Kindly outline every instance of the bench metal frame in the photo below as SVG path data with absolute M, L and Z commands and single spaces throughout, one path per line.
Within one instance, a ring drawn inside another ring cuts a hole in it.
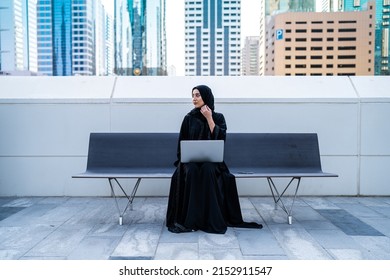
M 125 190 L 120 183 L 117 178 L 108 178 L 109 183 L 110 185 L 112 196 L 114 197 L 116 206 L 119 216 L 119 225 L 123 225 L 123 217 L 129 207 L 130 207 L 130 210 L 133 210 L 133 204 L 132 204 L 137 191 L 142 178 L 138 178 L 136 182 L 130 195 L 131 196 L 127 195 L 127 194 Z M 127 199 L 128 200 L 126 206 L 122 212 L 120 209 L 119 204 L 117 198 L 116 194 L 115 196 L 114 186 L 112 182 L 112 181 L 116 181 L 115 182 L 119 187 L 120 188 Z
M 278 190 L 274 182 L 271 177 L 267 177 L 267 181 L 271 191 L 275 204 L 275 210 L 277 210 L 277 208 L 278 204 L 279 204 L 281 208 L 287 215 L 288 220 L 288 224 L 292 224 L 292 211 L 297 195 L 301 180 L 301 177 L 293 177 L 281 193 Z M 285 204 L 282 199 L 285 193 L 290 186 L 291 184 L 294 180 L 298 180 L 297 181 L 293 198 L 292 202 L 289 208 Z

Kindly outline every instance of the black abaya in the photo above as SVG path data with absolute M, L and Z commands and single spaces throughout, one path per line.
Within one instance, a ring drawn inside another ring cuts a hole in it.
M 199 109 L 194 109 L 184 117 L 179 135 L 178 148 L 178 160 L 174 163 L 177 167 L 172 177 L 167 211 L 166 224 L 169 230 L 173 232 L 182 232 L 196 230 L 200 230 L 211 233 L 225 233 L 228 226 L 237 227 L 246 227 L 261 228 L 262 225 L 255 223 L 247 223 L 243 221 L 238 196 L 235 178 L 229 171 L 225 163 L 182 163 L 179 161 L 180 157 L 180 140 L 226 140 L 226 123 L 223 115 L 213 111 L 213 119 L 215 123 L 215 127 L 212 134 L 206 119 L 202 114 Z M 202 93 L 202 98 L 209 107 L 214 108 L 213 100 L 207 99 Z

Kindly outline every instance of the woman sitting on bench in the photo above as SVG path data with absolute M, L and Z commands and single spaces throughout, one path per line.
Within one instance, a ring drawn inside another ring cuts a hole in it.
M 244 222 L 242 217 L 236 185 L 235 178 L 229 171 L 225 163 L 216 163 L 208 162 L 198 163 L 194 162 L 184 163 L 180 162 L 180 140 L 226 140 L 226 125 L 224 115 L 214 111 L 214 97 L 210 88 L 204 85 L 200 85 L 192 88 L 192 101 L 195 107 L 184 118 L 180 129 L 178 151 L 178 159 L 175 163 L 176 169 L 172 177 L 167 212 L 166 223 L 168 230 L 175 233 L 188 232 L 200 230 L 210 233 L 225 233 L 228 227 L 262 228 L 262 224 Z

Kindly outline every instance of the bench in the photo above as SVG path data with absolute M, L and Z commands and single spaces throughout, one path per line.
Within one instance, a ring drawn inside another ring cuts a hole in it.
M 279 204 L 288 217 L 288 223 L 292 224 L 292 211 L 302 177 L 338 177 L 338 175 L 331 173 L 326 173 L 322 171 L 318 141 L 318 137 L 316 133 L 230 133 L 225 144 L 225 152 L 224 159 L 231 173 L 237 178 L 266 178 L 275 203 L 275 210 Z M 289 207 L 283 200 L 287 190 L 294 185 L 295 180 L 295 188 L 292 202 Z M 273 178 L 288 178 L 290 179 L 286 186 L 277 187 Z
M 122 218 L 129 206 L 132 208 L 132 204 L 142 178 L 171 178 L 175 170 L 175 166 L 173 164 L 177 158 L 177 149 L 178 133 L 90 133 L 89 144 L 86 172 L 72 176 L 74 178 L 101 178 L 108 179 L 112 195 L 115 199 L 116 206 L 119 214 L 119 224 L 122 225 Z M 115 183 L 127 198 L 128 202 L 124 210 L 120 211 L 118 201 L 114 189 Z M 129 196 L 118 179 L 128 179 L 130 178 L 137 179 L 132 191 Z
M 292 210 L 302 177 L 335 177 L 339 175 L 322 172 L 317 134 L 313 133 L 228 133 L 225 148 L 225 161 L 231 172 L 237 178 L 266 178 L 276 206 L 280 205 L 281 209 L 287 213 L 289 225 L 292 223 Z M 112 194 L 115 199 L 116 205 L 119 215 L 119 224 L 122 224 L 122 218 L 128 208 L 132 208 L 132 204 L 142 178 L 171 178 L 176 166 L 172 165 L 176 161 L 178 133 L 90 133 L 87 167 L 85 172 L 72 176 L 74 178 L 101 178 L 108 179 Z M 114 181 L 126 197 L 128 201 L 125 209 L 121 212 L 114 189 Z M 128 195 L 119 180 L 125 178 L 132 178 L 137 179 L 130 196 Z M 290 208 L 282 199 L 294 181 L 296 181 L 293 198 Z M 289 183 L 279 191 L 272 178 L 290 178 Z

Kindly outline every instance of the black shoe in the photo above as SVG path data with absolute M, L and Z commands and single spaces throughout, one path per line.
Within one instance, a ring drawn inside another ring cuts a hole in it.
M 177 223 L 175 223 L 173 227 L 168 227 L 168 229 L 170 232 L 177 233 L 191 232 L 194 231 L 194 230 L 186 228 L 183 226 Z

